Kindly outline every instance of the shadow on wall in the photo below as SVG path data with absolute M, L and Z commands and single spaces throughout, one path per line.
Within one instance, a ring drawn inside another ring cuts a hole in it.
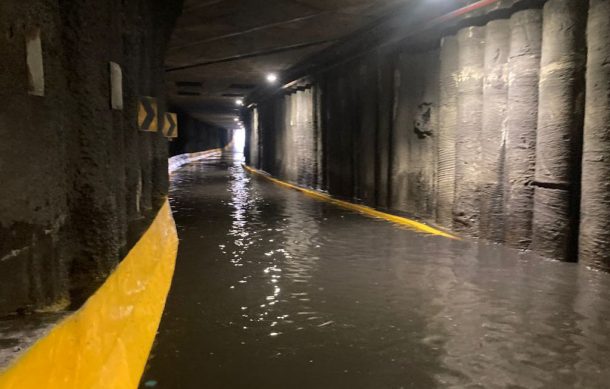
M 246 157 L 248 163 L 277 177 L 307 187 L 325 190 L 335 196 L 353 199 L 364 204 L 422 218 L 468 236 L 502 242 L 519 249 L 531 249 L 550 258 L 581 263 L 610 271 L 610 143 L 607 136 L 610 119 L 609 83 L 610 27 L 610 2 L 570 0 L 527 1 L 507 1 L 505 8 L 462 20 L 433 43 L 407 42 L 371 51 L 296 81 L 281 94 L 259 100 L 248 115 Z

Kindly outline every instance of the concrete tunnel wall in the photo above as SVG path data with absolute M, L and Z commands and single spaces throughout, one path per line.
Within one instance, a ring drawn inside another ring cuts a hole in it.
M 167 192 L 167 141 L 161 134 L 137 131 L 137 96 L 156 96 L 159 100 L 159 112 L 165 111 L 163 62 L 165 46 L 181 7 L 181 2 L 158 0 L 68 0 L 35 0 L 26 2 L 0 1 L 0 93 L 3 103 L 0 113 L 0 242 L 0 315 L 34 309 L 51 309 L 79 303 L 99 285 L 129 249 L 161 204 Z M 28 95 L 28 75 L 26 61 L 26 36 L 39 28 L 41 35 L 45 85 L 44 96 Z M 111 109 L 109 61 L 120 64 L 123 74 L 123 110 Z
M 532 249 L 546 257 L 567 261 L 576 261 L 610 271 L 610 95 L 609 40 L 610 1 L 549 0 L 538 2 L 514 2 L 512 8 L 488 14 L 485 18 L 465 19 L 429 48 L 398 47 L 381 49 L 303 78 L 290 89 L 258 101 L 248 116 L 247 163 L 296 184 L 327 191 L 331 194 L 428 221 L 467 236 L 501 242 L 520 249 Z

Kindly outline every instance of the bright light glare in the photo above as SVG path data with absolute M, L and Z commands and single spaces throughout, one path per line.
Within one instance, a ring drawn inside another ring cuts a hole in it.
M 241 99 L 237 99 L 236 101 L 236 105 L 241 106 L 245 105 L 244 104 L 243 100 Z
M 268 73 L 270 74 L 267 74 L 266 78 L 269 83 L 275 83 L 277 81 L 278 77 L 277 75 L 273 73 Z
M 237 122 L 240 120 L 238 118 L 234 118 L 234 121 Z
M 234 143 L 234 151 L 242 154 L 245 146 L 245 130 L 242 129 L 234 131 L 233 137 Z

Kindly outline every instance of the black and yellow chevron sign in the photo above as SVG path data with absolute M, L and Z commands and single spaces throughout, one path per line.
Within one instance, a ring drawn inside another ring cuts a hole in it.
M 166 112 L 164 118 L 163 135 L 168 138 L 178 138 L 178 127 L 177 114 Z
M 157 100 L 152 97 L 140 97 L 139 101 L 138 116 L 138 126 L 141 131 L 156 132 L 158 131 L 158 111 Z

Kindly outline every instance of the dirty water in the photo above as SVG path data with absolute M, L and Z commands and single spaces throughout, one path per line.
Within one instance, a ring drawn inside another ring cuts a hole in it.
M 68 315 L 67 311 L 53 313 L 32 313 L 21 315 L 13 315 L 0 318 L 0 371 L 9 368 L 13 362 L 26 352 L 29 347 L 42 338 L 59 322 Z
M 610 384 L 610 276 L 572 264 L 548 261 L 484 243 L 462 242 L 426 235 L 338 208 L 249 175 L 229 154 L 216 159 L 190 164 L 172 175 L 171 200 L 181 239 L 174 282 L 141 387 L 173 388 L 607 388 Z

